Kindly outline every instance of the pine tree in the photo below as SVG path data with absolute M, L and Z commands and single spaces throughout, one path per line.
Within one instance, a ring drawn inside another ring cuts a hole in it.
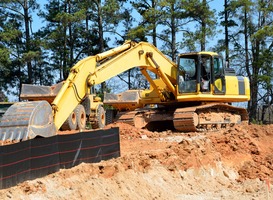
M 15 89 L 11 91 L 18 95 L 20 93 L 21 83 L 34 83 L 34 75 L 36 68 L 36 61 L 40 59 L 41 51 L 37 46 L 36 42 L 33 39 L 33 34 L 31 29 L 32 19 L 32 12 L 36 11 L 39 7 L 35 0 L 6 0 L 0 2 L 0 7 L 1 11 L 0 15 L 1 21 L 1 32 L 0 34 L 2 50 L 6 50 L 2 57 L 9 57 L 7 61 L 5 61 L 5 85 Z
M 200 51 L 204 51 L 207 50 L 206 46 L 208 37 L 209 38 L 211 38 L 215 35 L 216 31 L 217 20 L 215 16 L 215 10 L 211 10 L 207 1 L 208 0 L 185 0 L 184 5 L 186 10 L 186 14 L 191 21 L 191 25 L 195 25 L 196 29 L 193 31 L 188 31 L 190 32 L 186 34 L 187 39 L 187 43 L 194 43 L 196 47 L 196 45 L 200 46 Z
M 133 34 L 137 35 L 140 33 L 143 35 L 139 38 L 143 38 L 145 40 L 144 38 L 148 36 L 152 36 L 152 44 L 157 47 L 157 39 L 158 35 L 157 28 L 158 26 L 161 22 L 161 17 L 163 13 L 160 8 L 160 1 L 158 0 L 147 0 L 143 1 L 139 0 L 137 1 L 131 1 L 132 6 L 136 9 L 137 12 L 141 15 L 142 19 L 139 23 L 139 25 L 133 30 L 135 31 L 130 33 Z
M 92 27 L 92 31 L 96 36 L 97 34 L 98 42 L 98 51 L 99 53 L 108 50 L 108 46 L 107 42 L 111 39 L 105 37 L 105 33 L 117 34 L 116 30 L 122 18 L 122 6 L 125 1 L 126 3 L 126 0 L 104 0 L 106 1 L 98 0 L 86 0 L 79 3 L 80 7 L 84 10 L 87 15 L 88 13 L 88 18 L 86 18 L 86 24 L 88 24 L 88 26 Z M 106 84 L 102 82 L 100 91 L 102 96 L 104 91 L 106 91 Z
M 239 69 L 237 68 L 240 74 L 243 74 L 249 77 L 250 83 L 250 87 L 251 99 L 248 104 L 250 120 L 256 120 L 257 114 L 257 107 L 258 103 L 267 99 L 266 102 L 271 102 L 268 98 L 271 94 L 272 63 L 272 25 L 273 21 L 272 16 L 272 6 L 270 1 L 262 0 L 255 1 L 247 0 L 242 0 L 238 1 L 230 1 L 230 7 L 235 14 L 234 19 L 238 25 L 237 29 L 232 29 L 232 34 L 230 34 L 230 39 L 232 45 L 230 53 L 231 64 L 238 63 Z

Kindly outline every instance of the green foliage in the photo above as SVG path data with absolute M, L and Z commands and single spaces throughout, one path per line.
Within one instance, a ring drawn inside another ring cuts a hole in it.
M 9 49 L 8 49 L 4 47 L 0 48 L 0 69 L 10 64 L 11 61 L 9 57 L 10 55 Z
M 132 1 L 130 2 L 132 5 L 141 16 L 142 18 L 138 25 L 131 34 L 131 35 L 135 35 L 136 38 L 142 39 L 146 40 L 146 36 L 151 36 L 153 45 L 157 46 L 157 40 L 158 36 L 157 27 L 160 25 L 163 14 L 160 4 L 161 0 L 147 0 L 143 1 L 140 0 L 136 1 Z
M 272 38 L 273 36 L 273 24 L 271 23 L 270 25 L 266 25 L 262 27 L 254 34 L 252 36 L 252 40 L 265 40 L 267 38 Z
M 0 1 L 0 17 L 1 21 L 0 26 L 0 42 L 1 56 L 0 60 L 1 64 L 1 88 L 13 88 L 10 92 L 18 95 L 20 91 L 20 87 L 23 82 L 32 83 L 32 75 L 35 70 L 35 64 L 32 60 L 36 58 L 34 55 L 36 44 L 31 42 L 32 33 L 31 32 L 31 13 L 36 10 L 39 6 L 35 0 L 20 0 L 14 1 L 12 0 Z
M 137 41 L 148 41 L 146 35 L 146 30 L 148 30 L 144 27 L 142 26 L 138 26 L 129 30 L 127 35 L 127 39 Z

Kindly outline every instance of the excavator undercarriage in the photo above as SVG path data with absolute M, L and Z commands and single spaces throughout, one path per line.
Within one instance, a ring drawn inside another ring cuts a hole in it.
M 232 106 L 227 104 L 221 103 L 208 103 L 208 104 L 197 106 L 181 108 L 178 108 L 174 110 L 165 109 L 145 108 L 127 112 L 119 112 L 113 121 L 126 123 L 134 126 L 140 128 L 146 128 L 151 130 L 174 129 L 183 132 L 217 130 L 232 127 L 237 124 L 248 122 L 248 116 L 247 112 L 244 108 L 240 108 Z

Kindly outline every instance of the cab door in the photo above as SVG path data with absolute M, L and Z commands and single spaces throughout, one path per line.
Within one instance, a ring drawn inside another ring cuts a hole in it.
M 216 94 L 225 94 L 226 88 L 226 83 L 224 73 L 223 61 L 222 58 L 218 57 L 214 57 L 213 60 L 212 78 L 213 86 L 213 93 Z
M 178 92 L 182 94 L 183 93 L 196 93 L 197 91 L 197 66 L 197 56 L 195 55 L 189 55 L 191 56 L 184 57 L 180 57 L 178 67 L 179 65 L 178 74 L 178 79 L 177 77 L 178 83 Z
M 202 54 L 200 58 L 200 67 L 197 68 L 200 70 L 200 76 L 199 80 L 200 84 L 200 91 L 203 93 L 210 93 L 211 89 L 211 78 L 212 60 L 212 56 L 208 54 Z

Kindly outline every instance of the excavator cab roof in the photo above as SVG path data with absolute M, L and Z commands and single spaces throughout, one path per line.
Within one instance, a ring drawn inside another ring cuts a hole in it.
M 206 51 L 202 51 L 200 52 L 196 52 L 182 53 L 177 56 L 180 57 L 187 56 L 200 55 L 207 55 L 214 56 L 218 56 L 220 55 L 214 52 Z

